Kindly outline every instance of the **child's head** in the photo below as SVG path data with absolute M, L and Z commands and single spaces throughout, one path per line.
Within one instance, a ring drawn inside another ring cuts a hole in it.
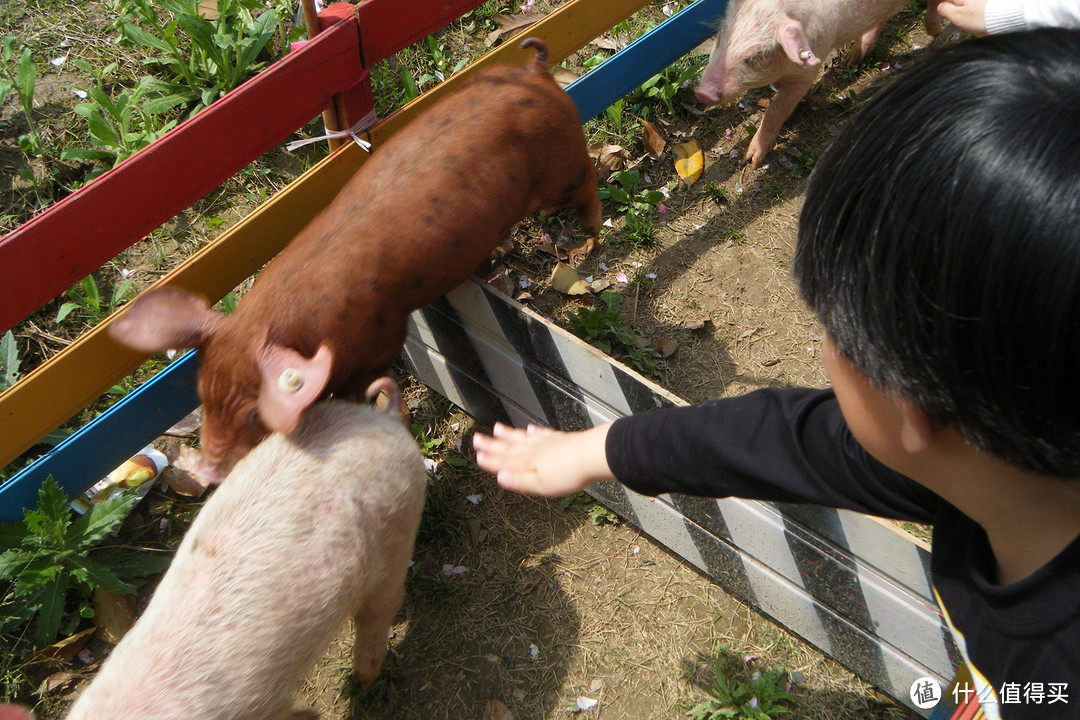
M 899 393 L 933 419 L 953 426 L 971 443 L 1023 469 L 1049 475 L 1080 478 L 1080 31 L 1048 29 L 984 38 L 955 45 L 900 76 L 868 102 L 820 160 L 809 185 L 801 218 L 794 272 L 804 296 L 843 355 L 876 386 Z

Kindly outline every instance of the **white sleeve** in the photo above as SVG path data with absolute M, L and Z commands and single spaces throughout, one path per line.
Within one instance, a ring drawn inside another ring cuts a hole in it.
M 1080 28 L 1080 0 L 987 0 L 984 13 L 985 26 L 988 33 L 993 34 L 1017 30 L 1028 30 L 1047 26 Z

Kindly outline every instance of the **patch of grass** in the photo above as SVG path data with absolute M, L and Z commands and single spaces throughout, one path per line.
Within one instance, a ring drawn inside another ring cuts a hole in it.
M 704 184 L 703 190 L 708 198 L 718 205 L 728 204 L 728 199 L 726 189 L 713 182 Z
M 695 704 L 687 714 L 692 720 L 773 720 L 788 712 L 787 703 L 793 699 L 788 690 L 786 671 L 781 668 L 770 668 L 764 672 L 752 671 L 748 662 L 741 661 L 730 652 L 722 650 L 715 661 L 713 669 L 714 679 L 709 692 L 714 698 Z

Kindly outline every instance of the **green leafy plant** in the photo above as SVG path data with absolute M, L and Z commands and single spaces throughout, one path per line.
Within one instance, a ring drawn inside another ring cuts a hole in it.
M 711 690 L 714 699 L 698 703 L 687 714 L 693 720 L 773 720 L 788 712 L 786 703 L 793 698 L 787 691 L 786 673 L 782 669 L 773 668 L 763 673 L 751 671 L 746 664 L 721 655 L 717 659 L 713 669 L 715 678 Z
M 97 284 L 93 276 L 89 275 L 68 290 L 67 295 L 71 300 L 62 304 L 55 320 L 59 324 L 74 311 L 78 310 L 87 319 L 95 324 L 99 322 L 116 310 L 126 297 L 133 293 L 132 278 L 124 279 L 113 287 L 107 299 L 103 299 Z
M 169 102 L 146 101 L 147 87 L 142 84 L 132 91 L 122 89 L 114 102 L 105 91 L 103 77 L 116 67 L 115 62 L 100 71 L 95 71 L 89 64 L 75 59 L 74 64 L 79 68 L 94 75 L 97 84 L 86 91 L 90 102 L 77 104 L 74 111 L 87 121 L 91 142 L 96 148 L 68 148 L 60 155 L 63 160 L 109 160 L 112 167 L 160 137 L 178 123 L 176 119 L 166 122 L 157 119 L 159 114 L 170 109 Z
M 559 509 L 565 510 L 577 505 L 576 509 L 583 512 L 588 516 L 590 523 L 594 525 L 609 524 L 618 524 L 620 520 L 619 516 L 598 502 L 584 491 L 581 491 L 561 498 L 558 504 Z
M 265 6 L 258 0 L 217 0 L 218 18 L 208 19 L 201 15 L 198 0 L 156 0 L 157 4 L 171 13 L 173 18 L 163 21 L 150 0 L 121 0 L 114 5 L 118 8 L 116 25 L 127 42 L 154 53 L 147 63 L 156 66 L 163 77 L 144 76 L 139 84 L 148 99 L 155 101 L 157 111 L 185 105 L 193 115 L 265 67 L 267 61 L 259 59 L 280 26 L 278 8 L 266 9 L 256 17 L 252 12 Z
M 656 227 L 651 218 L 639 212 L 628 211 L 625 216 L 626 227 L 624 233 L 625 238 L 635 247 L 646 248 L 655 246 L 658 241 Z
M 685 85 L 697 77 L 701 71 L 701 62 L 693 62 L 683 67 L 673 65 L 648 79 L 631 95 L 631 99 L 658 100 L 662 104 L 668 115 L 674 114 L 674 104 L 676 95 Z
M 793 176 L 799 178 L 807 176 L 811 173 L 819 158 L 819 152 L 815 149 L 808 146 L 802 147 L 792 147 L 787 150 L 786 155 L 791 161 L 791 169 Z
M 443 438 L 429 435 L 428 430 L 423 426 L 419 424 L 412 424 L 411 429 L 413 435 L 419 444 L 422 451 L 425 456 L 429 456 L 433 454 L 445 444 L 445 439 Z
M 0 392 L 11 386 L 18 380 L 20 364 L 15 340 L 12 331 L 8 329 L 0 339 Z
M 137 588 L 126 580 L 163 570 L 168 558 L 151 556 L 150 562 L 130 562 L 132 552 L 104 554 L 105 548 L 96 547 L 117 528 L 137 500 L 136 495 L 125 495 L 93 506 L 90 511 L 74 520 L 66 497 L 58 485 L 49 477 L 40 488 L 37 509 L 24 511 L 23 522 L 0 524 L 0 581 L 10 584 L 0 602 L 0 631 L 7 632 L 24 625 L 34 624 L 32 640 L 36 648 L 44 647 L 55 641 L 61 633 L 72 634 L 83 617 L 92 617 L 91 595 L 94 589 L 100 587 L 116 593 L 133 593 Z
M 33 99 L 36 82 L 36 71 L 30 48 L 24 46 L 17 60 L 15 47 L 18 40 L 15 36 L 6 36 L 0 43 L 0 106 L 14 88 L 18 96 L 23 113 L 28 124 L 29 131 L 18 138 L 18 145 L 27 153 L 40 154 L 42 148 L 39 134 L 33 116 Z
M 728 200 L 727 194 L 725 189 L 721 187 L 716 183 L 711 182 L 704 185 L 703 189 L 706 195 L 716 204 L 726 204 Z
M 637 187 L 641 180 L 641 173 L 637 170 L 630 170 L 616 173 L 612 175 L 610 184 L 599 189 L 601 200 L 612 200 L 621 211 L 635 211 L 641 213 L 650 213 L 654 211 L 659 203 L 663 201 L 664 195 L 659 191 L 641 188 Z
M 652 347 L 638 347 L 638 337 L 620 312 L 624 299 L 622 295 L 612 290 L 606 290 L 599 295 L 603 306 L 578 308 L 574 311 L 566 313 L 571 332 L 607 354 L 616 353 L 630 366 L 647 375 L 654 375 L 661 357 Z

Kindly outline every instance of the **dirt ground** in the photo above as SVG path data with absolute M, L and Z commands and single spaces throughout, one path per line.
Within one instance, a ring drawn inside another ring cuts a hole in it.
M 564 503 L 504 494 L 489 477 L 470 467 L 473 420 L 414 381 L 407 380 L 409 404 L 428 437 L 443 439 L 431 456 L 436 465 L 407 597 L 390 641 L 390 653 L 379 684 L 364 694 L 349 683 L 349 636 L 344 631 L 302 687 L 297 700 L 331 719 L 418 718 L 557 718 L 575 712 L 579 696 L 598 701 L 584 716 L 606 720 L 682 718 L 693 704 L 706 698 L 717 655 L 746 665 L 747 673 L 780 665 L 795 679 L 791 717 L 835 719 L 916 717 L 731 597 L 637 531 L 618 523 L 594 524 L 587 499 Z M 647 339 L 674 338 L 678 347 L 659 370 L 658 381 L 676 395 L 693 402 L 742 393 L 761 386 L 824 385 L 818 326 L 800 300 L 788 273 L 807 172 L 854 107 L 895 69 L 913 61 L 929 41 L 911 12 L 893 20 L 870 61 L 855 69 L 836 61 L 795 112 L 762 170 L 745 169 L 738 162 L 771 90 L 751 91 L 739 105 L 704 111 L 685 91 L 677 118 L 655 120 L 669 144 L 693 137 L 705 152 L 705 174 L 689 189 L 675 182 L 670 149 L 658 159 L 631 153 L 630 164 L 660 186 L 670 187 L 656 248 L 640 249 L 619 241 L 617 223 L 610 239 L 578 268 L 582 275 L 609 279 L 619 290 L 618 274 L 655 273 L 624 305 L 624 316 Z M 530 277 L 534 308 L 564 324 L 564 310 L 581 305 L 545 286 L 552 258 L 529 248 L 540 232 L 535 223 L 524 230 L 521 248 L 506 259 L 510 278 Z M 44 718 L 57 717 L 79 685 L 78 678 L 53 692 L 40 709 Z M 158 524 L 159 503 L 139 517 L 148 527 Z M 702 329 L 686 329 L 686 319 L 708 318 Z M 96 645 L 91 672 L 106 650 Z M 949 29 L 935 44 L 956 39 Z M 545 231 L 559 235 L 560 219 Z

